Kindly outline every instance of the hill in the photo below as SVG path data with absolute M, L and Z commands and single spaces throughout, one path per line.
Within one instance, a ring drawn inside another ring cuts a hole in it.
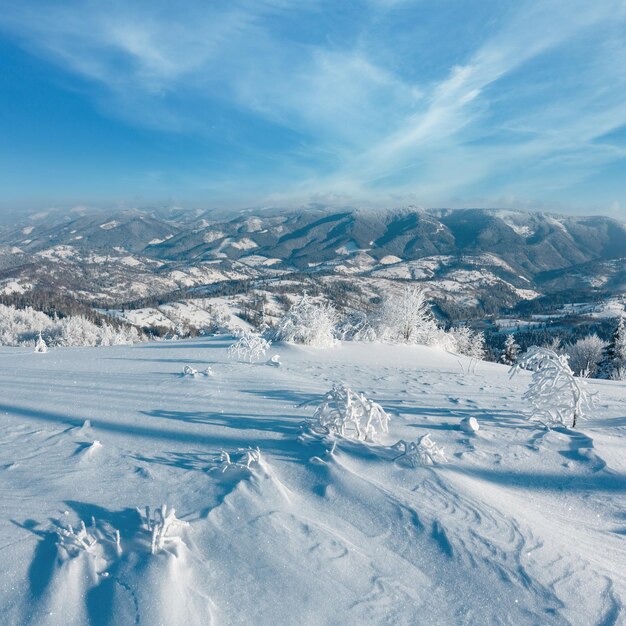
M 3 574 L 0 595 L 4 624 L 250 624 L 415 623 L 614 624 L 624 623 L 626 533 L 625 384 L 601 381 L 590 384 L 598 394 L 596 413 L 577 429 L 545 429 L 525 419 L 522 395 L 529 377 L 509 379 L 507 367 L 481 362 L 472 374 L 467 361 L 433 348 L 350 343 L 326 350 L 276 345 L 283 367 L 241 363 L 227 359 L 228 338 L 209 339 L 102 348 L 58 348 L 41 355 L 20 348 L 1 348 L 0 367 L 3 430 L 0 445 L 0 483 Z M 334 383 L 342 380 L 379 403 L 391 416 L 389 430 L 375 443 L 318 435 L 300 426 Z M 397 440 L 412 441 L 427 433 L 445 451 L 446 463 L 413 467 L 398 459 Z M 158 534 L 163 504 L 174 508 L 177 519 L 162 536 Z M 476 417 L 481 428 L 473 435 L 461 431 L 460 422 L 465 417 Z M 185 365 L 213 375 L 181 376 Z M 141 512 L 148 505 L 154 534 Z

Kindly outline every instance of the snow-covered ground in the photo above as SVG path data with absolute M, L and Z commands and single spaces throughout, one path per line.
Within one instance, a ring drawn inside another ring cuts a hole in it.
M 624 624 L 626 615 L 626 384 L 594 381 L 589 385 L 598 392 L 596 414 L 575 430 L 546 430 L 524 419 L 522 394 L 529 380 L 525 373 L 509 381 L 507 367 L 484 363 L 468 374 L 468 362 L 434 348 L 346 344 L 326 350 L 279 345 L 282 367 L 234 362 L 227 358 L 227 338 L 144 344 L 131 347 L 55 349 L 40 355 L 25 349 L 0 349 L 1 434 L 0 439 L 0 623 L 5 624 L 527 624 Z M 343 381 L 382 405 L 391 415 L 389 431 L 376 443 L 316 437 L 299 427 L 333 383 Z M 445 451 L 448 463 L 411 467 L 396 460 L 398 439 L 413 440 L 427 433 Z M 162 504 L 175 507 L 178 520 L 155 539 L 137 508 L 151 507 L 150 518 Z M 477 418 L 481 430 L 468 435 L 458 427 L 465 416 Z M 214 375 L 181 376 L 185 364 Z M 230 454 L 231 467 L 219 462 L 222 449 Z

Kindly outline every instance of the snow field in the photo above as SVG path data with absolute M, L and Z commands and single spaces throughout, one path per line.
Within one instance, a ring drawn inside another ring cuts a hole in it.
M 625 383 L 591 381 L 598 398 L 595 417 L 581 422 L 580 428 L 546 430 L 525 419 L 523 396 L 531 376 L 524 371 L 510 381 L 507 367 L 480 362 L 474 374 L 456 357 L 434 347 L 343 344 L 326 350 L 280 345 L 281 368 L 227 358 L 232 339 L 213 339 L 95 348 L 58 348 L 39 355 L 28 349 L 3 348 L 0 354 L 0 474 L 2 575 L 0 579 L 0 620 L 7 624 L 453 624 L 624 624 L 623 599 L 626 595 L 626 457 Z M 388 413 L 390 421 L 374 442 L 315 432 L 302 426 L 332 387 L 340 382 L 364 394 Z M 403 463 L 395 443 L 424 441 L 423 436 L 445 451 L 445 463 Z M 154 512 L 164 504 L 184 523 L 172 525 L 155 554 L 144 506 Z M 61 529 L 81 533 L 81 520 L 89 537 L 84 548 Z M 180 376 L 186 365 L 200 372 L 210 366 L 213 376 Z M 462 431 L 461 420 L 475 418 L 480 430 Z

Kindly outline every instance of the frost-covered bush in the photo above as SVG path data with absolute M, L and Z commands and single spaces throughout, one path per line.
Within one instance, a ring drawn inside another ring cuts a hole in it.
M 151 553 L 155 554 L 162 550 L 167 542 L 181 542 L 180 538 L 175 536 L 171 536 L 171 530 L 177 526 L 187 526 L 188 523 L 178 519 L 175 514 L 175 508 L 169 508 L 164 503 L 160 508 L 156 508 L 152 517 L 149 506 L 145 508 L 145 514 L 138 509 L 140 515 L 144 526 L 151 536 Z
M 576 375 L 586 374 L 586 377 L 595 377 L 597 373 L 601 361 L 607 344 L 599 338 L 596 334 L 592 334 L 572 344 L 567 344 L 563 350 L 569 357 L 569 366 Z
M 59 544 L 67 553 L 71 557 L 75 557 L 84 552 L 94 553 L 98 547 L 99 548 L 110 547 L 114 549 L 118 556 L 122 554 L 120 532 L 108 523 L 106 523 L 99 528 L 96 524 L 96 520 L 92 516 L 90 527 L 86 526 L 85 522 L 81 520 L 77 530 L 70 524 L 62 524 L 58 523 L 56 527 L 56 532 L 59 538 Z
M 538 419 L 548 424 L 576 426 L 578 419 L 583 418 L 586 410 L 591 408 L 592 399 L 584 379 L 576 378 L 568 364 L 568 357 L 542 347 L 532 346 L 519 358 L 517 364 L 511 369 L 511 377 L 522 368 L 533 372 L 531 382 L 524 398 L 531 406 L 531 419 Z
M 214 375 L 211 367 L 209 366 L 203 370 L 199 371 L 195 368 L 189 365 L 185 365 L 181 375 L 184 377 L 190 377 L 195 378 L 199 376 L 211 377 Z
M 221 451 L 220 456 L 220 461 L 222 472 L 235 468 L 244 469 L 250 469 L 251 465 L 256 464 L 260 464 L 262 459 L 259 447 L 254 448 L 248 447 L 250 448 L 240 448 L 233 452 L 229 453 L 224 450 Z
M 389 416 L 379 404 L 369 399 L 362 393 L 354 392 L 344 384 L 335 384 L 331 390 L 327 392 L 314 414 L 309 426 L 315 432 L 326 434 L 335 434 L 360 440 L 374 440 L 379 432 L 388 432 Z
M 376 330 L 368 318 L 367 314 L 361 311 L 352 311 L 343 317 L 336 327 L 336 333 L 338 338 L 343 341 L 353 341 L 372 342 L 377 339 L 377 335 Z
M 610 375 L 610 380 L 621 381 L 626 381 L 626 365 L 624 366 L 613 369 Z
M 430 434 L 428 433 L 418 438 L 415 442 L 402 440 L 398 441 L 393 447 L 402 453 L 394 460 L 401 463 L 405 463 L 413 467 L 421 465 L 430 465 L 447 462 L 443 448 L 438 446 L 430 438 Z
M 338 319 L 337 311 L 329 304 L 315 302 L 305 293 L 290 309 L 269 333 L 270 338 L 275 341 L 282 341 L 291 343 L 308 345 L 316 347 L 330 347 L 337 343 L 335 329 Z
M 452 347 L 448 350 L 456 354 L 467 356 L 474 359 L 481 360 L 485 357 L 485 338 L 483 333 L 479 331 L 475 331 L 466 326 L 461 326 L 449 329 L 448 333 L 452 343 Z
M 240 336 L 238 341 L 231 345 L 228 350 L 228 354 L 229 358 L 234 358 L 252 363 L 259 360 L 265 356 L 271 345 L 271 340 L 267 340 L 259 334 L 249 331 L 244 331 Z
M 432 313 L 424 289 L 412 286 L 404 288 L 400 294 L 389 294 L 384 300 L 377 317 L 377 334 L 379 339 L 384 342 L 432 345 L 439 342 L 441 338 L 441 332 L 438 328 Z

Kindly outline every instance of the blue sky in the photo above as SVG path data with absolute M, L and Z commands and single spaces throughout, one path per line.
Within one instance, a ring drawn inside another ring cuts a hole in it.
M 341 205 L 502 206 L 596 212 L 626 216 L 626 0 L 414 0 L 313 1 L 307 0 L 208 0 L 189 2 L 81 0 L 15 2 L 0 0 L 0 205 L 4 207 L 175 204 L 205 207 L 322 204 Z

